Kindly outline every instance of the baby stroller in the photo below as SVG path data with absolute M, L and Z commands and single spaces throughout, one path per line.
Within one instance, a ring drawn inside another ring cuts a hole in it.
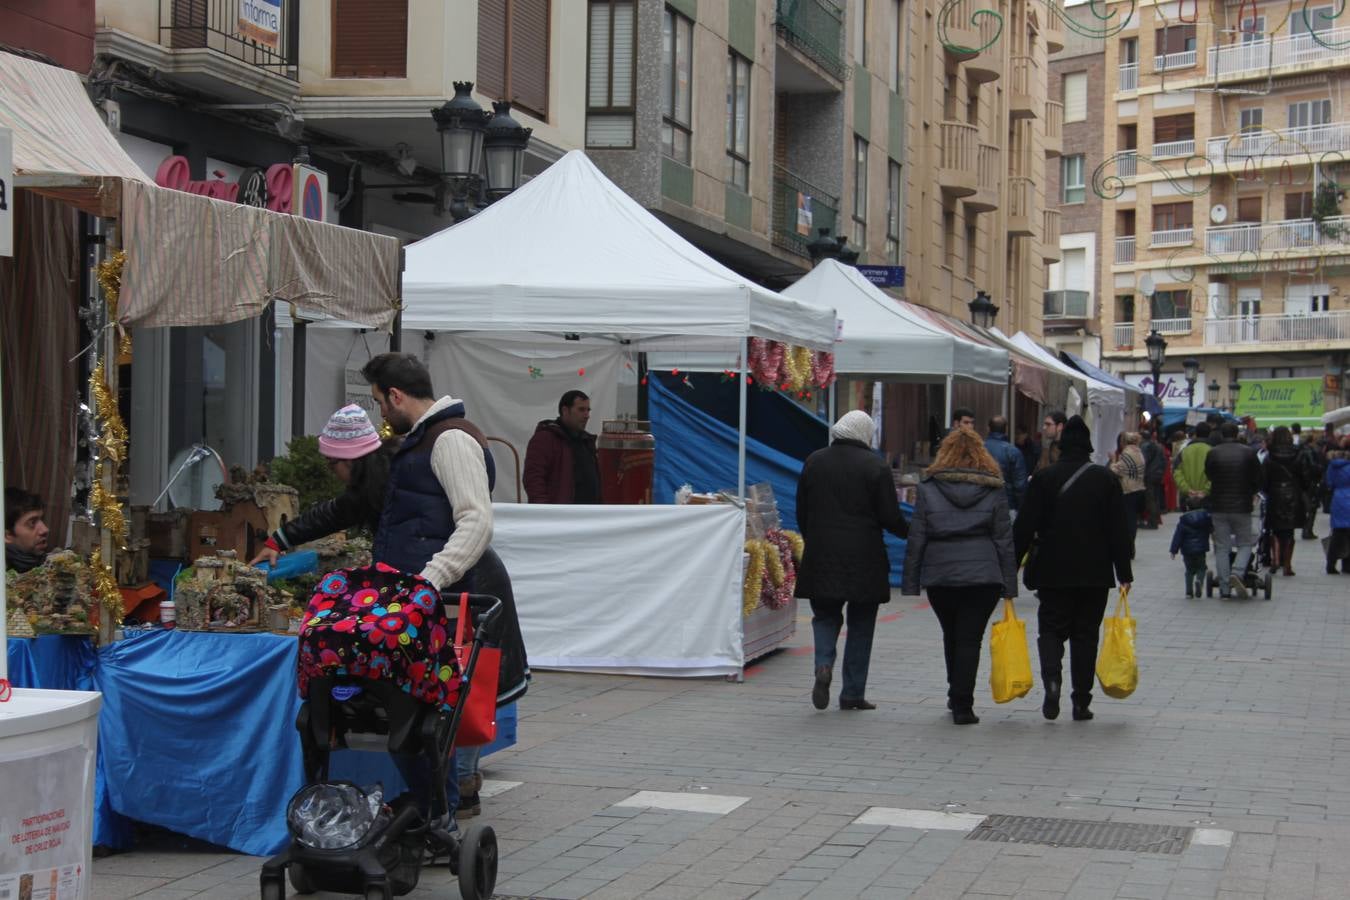
M 1263 494 L 1260 499 L 1260 526 L 1245 571 L 1240 574 L 1245 587 L 1254 597 L 1259 591 L 1265 600 L 1270 600 L 1272 596 L 1273 576 L 1273 561 L 1274 537 L 1267 524 L 1266 501 Z M 1216 589 L 1223 591 L 1217 576 L 1213 570 L 1208 570 L 1206 577 L 1205 593 L 1207 597 L 1213 597 Z M 1230 570 L 1236 559 L 1236 551 L 1230 551 Z
M 461 835 L 451 832 L 446 786 L 449 759 L 465 704 L 457 701 L 452 708 L 426 702 L 385 677 L 368 677 L 345 674 L 356 666 L 345 666 L 323 677 L 303 677 L 304 651 L 302 644 L 302 705 L 296 723 L 303 751 L 305 784 L 290 801 L 286 815 L 292 835 L 290 846 L 264 864 L 260 877 L 262 900 L 284 900 L 286 875 L 299 895 L 320 890 L 362 895 L 368 900 L 389 900 L 415 890 L 424 864 L 446 856 L 465 900 L 490 899 L 495 886 L 498 854 L 494 829 L 477 823 Z M 430 772 L 430 797 L 407 793 L 387 804 L 350 783 L 328 783 L 330 751 L 345 748 L 386 750 L 405 759 L 422 757 Z M 456 698 L 466 697 L 483 645 L 494 643 L 502 602 L 491 595 L 468 595 L 473 640 L 457 685 Z M 444 625 L 444 612 L 437 608 L 440 621 L 417 619 L 425 634 Z M 373 734 L 386 738 L 373 748 L 359 738 Z M 418 590 L 430 592 L 439 608 L 439 595 L 423 581 Z M 385 609 L 371 607 L 383 616 Z

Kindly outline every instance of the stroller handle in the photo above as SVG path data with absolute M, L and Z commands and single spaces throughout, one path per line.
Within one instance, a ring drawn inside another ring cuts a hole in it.
M 469 612 L 472 617 L 475 641 L 494 640 L 498 637 L 496 630 L 503 608 L 503 602 L 498 598 L 491 595 L 462 592 L 449 598 L 442 596 L 443 602 L 448 606 L 458 606 L 461 599 L 467 596 Z

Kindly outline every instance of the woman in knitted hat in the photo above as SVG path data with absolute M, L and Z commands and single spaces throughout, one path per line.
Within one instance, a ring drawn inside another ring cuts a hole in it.
M 379 522 L 393 449 L 384 443 L 366 413 L 359 405 L 344 406 L 330 417 L 318 440 L 320 453 L 326 457 L 335 476 L 347 486 L 344 492 L 335 498 L 318 503 L 272 534 L 263 549 L 252 562 L 265 561 L 275 566 L 279 555 L 303 544 L 351 528 L 364 528 L 373 534 Z

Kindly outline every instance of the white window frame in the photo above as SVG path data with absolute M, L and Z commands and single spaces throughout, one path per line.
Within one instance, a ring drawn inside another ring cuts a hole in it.
M 750 151 L 750 118 L 752 106 L 751 88 L 752 66 L 750 60 L 729 49 L 727 69 L 727 183 L 744 192 L 749 193 Z M 744 97 L 738 96 L 743 76 Z
M 662 24 L 663 37 L 662 48 L 662 148 L 665 155 L 685 165 L 690 165 L 692 160 L 693 60 L 693 21 L 668 5 L 664 10 Z M 685 73 L 678 72 L 682 34 L 687 44 L 685 58 Z M 683 74 L 685 88 L 683 97 L 686 109 L 681 109 L 680 78 Z
M 1086 202 L 1085 165 L 1085 159 L 1083 154 L 1074 154 L 1062 157 L 1061 174 L 1061 199 L 1063 204 L 1077 204 Z

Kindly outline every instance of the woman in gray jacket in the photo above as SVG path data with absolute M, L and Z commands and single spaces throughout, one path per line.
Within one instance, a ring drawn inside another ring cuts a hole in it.
M 914 515 L 911 521 L 902 580 L 902 594 L 918 595 L 922 586 L 942 628 L 948 683 L 948 704 L 955 724 L 976 724 L 979 720 L 973 711 L 974 689 L 984 631 L 1000 598 L 1017 596 L 1016 564 L 1007 496 L 999 467 L 976 432 L 958 429 L 946 437 L 918 489 Z

